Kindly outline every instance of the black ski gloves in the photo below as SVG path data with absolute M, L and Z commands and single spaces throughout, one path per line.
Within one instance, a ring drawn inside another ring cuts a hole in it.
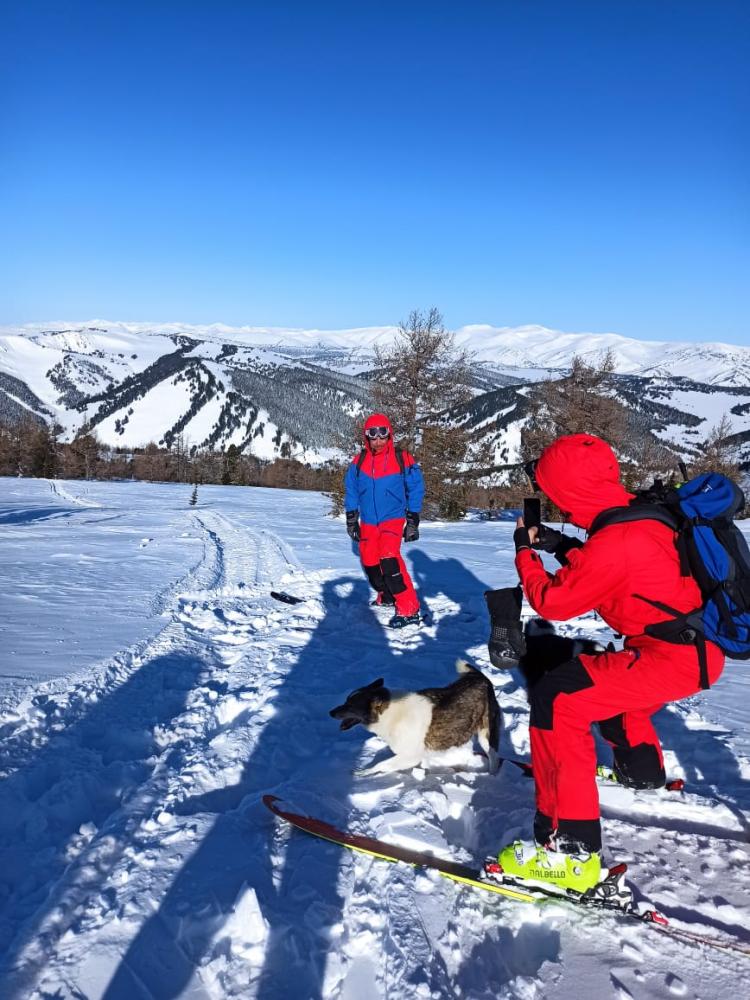
M 419 536 L 419 532 L 418 528 L 420 521 L 420 515 L 415 512 L 407 511 L 406 516 L 406 521 L 403 533 L 403 539 L 406 543 L 418 540 Z
M 526 648 L 521 623 L 522 591 L 520 585 L 485 592 L 485 598 L 490 616 L 491 632 L 488 647 L 491 663 L 500 669 L 508 669 L 518 666 L 519 658 L 525 654 Z
M 514 531 L 513 540 L 516 552 L 517 553 L 526 548 L 531 548 L 531 543 L 528 530 L 525 526 L 520 526 Z
M 360 530 L 358 511 L 347 511 L 346 516 L 347 532 L 350 538 L 355 542 L 359 542 L 361 533 Z
M 570 551 L 583 545 L 582 541 L 576 537 L 564 534 L 560 531 L 541 524 L 538 529 L 538 536 L 532 547 L 553 554 L 561 565 L 567 565 L 567 556 Z

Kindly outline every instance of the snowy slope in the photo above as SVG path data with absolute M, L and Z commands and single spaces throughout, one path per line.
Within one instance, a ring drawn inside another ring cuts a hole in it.
M 750 991 L 750 959 L 673 942 L 640 925 L 550 904 L 534 907 L 481 895 L 422 872 L 355 855 L 278 826 L 259 800 L 269 790 L 333 822 L 467 860 L 480 859 L 509 837 L 528 829 L 533 810 L 531 784 L 514 770 L 489 777 L 469 747 L 433 761 L 434 768 L 388 777 L 354 779 L 351 769 L 386 753 L 379 741 L 359 730 L 341 733 L 327 712 L 348 691 L 381 675 L 396 687 L 448 683 L 456 656 L 469 655 L 493 678 L 505 716 L 504 751 L 528 754 L 528 708 L 516 676 L 488 667 L 483 589 L 513 582 L 511 525 L 501 523 L 427 524 L 420 542 L 407 549 L 418 590 L 435 621 L 415 634 L 390 633 L 369 606 L 367 587 L 341 523 L 324 517 L 326 501 L 314 494 L 201 486 L 198 508 L 189 508 L 187 487 L 0 480 L 0 533 L 13 568 L 0 578 L 3 600 L 16 599 L 2 623 L 5 649 L 23 650 L 23 657 L 0 661 L 6 678 L 0 729 L 0 996 L 28 1000 L 164 1000 L 171 997 L 357 1000 L 432 998 L 658 998 L 673 996 L 718 1000 Z M 687 778 L 687 794 L 601 789 L 608 849 L 629 864 L 642 892 L 680 925 L 750 943 L 748 840 L 750 821 L 747 666 L 733 665 L 714 689 L 659 714 L 670 773 Z M 299 594 L 306 603 L 288 607 L 269 598 L 272 587 Z M 568 628 L 606 636 L 600 621 L 589 615 Z M 125 586 L 121 600 L 106 600 L 118 583 Z
M 324 462 L 341 439 L 349 434 L 351 419 L 362 411 L 367 387 L 344 372 L 326 371 L 309 358 L 288 357 L 283 351 L 213 339 L 198 340 L 176 332 L 148 331 L 112 324 L 24 331 L 0 336 L 0 418 L 18 420 L 25 416 L 60 423 L 68 440 L 83 431 L 94 432 L 104 444 L 127 449 L 142 447 L 151 442 L 168 448 L 179 434 L 191 448 L 225 448 L 233 444 L 260 458 L 290 457 L 306 462 Z
M 95 432 L 104 444 L 132 450 L 152 442 L 169 448 L 178 436 L 192 448 L 228 448 L 231 444 L 262 459 L 289 457 L 316 464 L 341 451 L 341 442 L 354 437 L 353 421 L 369 404 L 367 375 L 373 367 L 373 348 L 394 338 L 395 327 L 330 331 L 94 322 L 81 325 L 29 326 L 0 333 L 0 419 L 17 421 L 25 416 L 61 424 L 68 439 L 83 431 Z M 472 351 L 473 401 L 446 416 L 471 427 L 478 445 L 489 444 L 498 465 L 517 463 L 529 384 L 563 374 L 575 353 L 595 364 L 606 348 L 615 351 L 617 393 L 643 426 L 689 461 L 710 429 L 726 414 L 746 462 L 750 466 L 750 349 L 718 344 L 646 343 L 612 335 L 566 334 L 539 327 L 497 328 L 472 325 L 456 332 L 457 342 Z

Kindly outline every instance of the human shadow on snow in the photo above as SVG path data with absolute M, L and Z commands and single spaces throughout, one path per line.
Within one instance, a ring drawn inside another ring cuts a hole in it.
M 46 507 L 35 507 L 23 509 L 13 508 L 7 511 L 0 510 L 0 526 L 32 524 L 36 522 L 70 517 L 82 513 L 82 508 L 65 508 L 57 505 Z
M 4 996 L 28 997 L 28 987 L 45 958 L 45 938 L 60 936 L 78 901 L 92 888 L 85 873 L 75 870 L 79 855 L 83 864 L 89 852 L 106 840 L 106 849 L 97 853 L 97 880 L 103 882 L 130 841 L 130 827 L 148 815 L 164 791 L 156 782 L 146 794 L 142 788 L 153 777 L 156 728 L 167 726 L 182 713 L 205 665 L 198 659 L 176 653 L 156 656 L 139 666 L 126 682 L 98 701 L 88 701 L 83 715 L 34 751 L 0 785 L 0 992 Z M 37 695 L 34 708 L 54 718 L 60 710 L 55 695 Z M 12 766 L 23 752 L 10 735 L 3 749 L 3 760 Z M 46 920 L 58 908 L 62 922 Z M 79 831 L 88 827 L 94 830 L 93 839 Z M 139 795 L 129 802 L 128 793 L 135 788 Z
M 654 723 L 664 748 L 673 751 L 685 775 L 685 790 L 725 806 L 735 817 L 745 837 L 735 831 L 732 839 L 750 839 L 750 782 L 744 778 L 742 764 L 725 738 L 732 733 L 691 727 L 680 709 L 665 708 L 655 715 Z M 743 669 L 741 665 L 728 663 L 716 684 L 722 685 L 732 670 Z M 692 830 L 689 817 L 686 821 L 686 833 Z M 721 837 L 721 828 L 708 834 Z M 677 706 L 686 704 L 685 700 L 671 704 Z
M 180 813 L 216 812 L 216 817 L 207 835 L 174 879 L 154 915 L 147 920 L 129 946 L 104 994 L 105 1000 L 132 1000 L 143 997 L 164 1000 L 181 996 L 198 966 L 225 954 L 232 944 L 221 931 L 241 895 L 253 892 L 267 929 L 266 948 L 261 969 L 255 956 L 248 960 L 247 981 L 242 985 L 263 1000 L 303 996 L 312 1000 L 321 996 L 327 955 L 335 926 L 340 921 L 343 901 L 336 888 L 343 851 L 299 832 L 284 830 L 261 802 L 264 792 L 286 793 L 294 806 L 331 813 L 335 802 L 335 822 L 346 823 L 353 770 L 365 734 L 341 734 L 328 712 L 359 679 L 359 671 L 384 671 L 391 655 L 383 632 L 368 605 L 369 593 L 365 580 L 342 577 L 324 584 L 322 596 L 324 615 L 301 652 L 294 646 L 288 655 L 296 657 L 273 697 L 273 714 L 265 724 L 235 786 L 196 797 L 183 804 Z M 274 653 L 278 660 L 283 654 L 283 646 Z M 279 875 L 279 857 L 284 861 Z
M 474 1000 L 495 1000 L 501 990 L 517 979 L 535 979 L 546 962 L 559 963 L 561 942 L 559 932 L 541 922 L 524 923 L 514 931 L 503 925 L 498 921 L 492 931 L 476 945 L 466 957 L 455 978 L 458 996 L 470 997 Z
M 345 901 L 337 891 L 339 868 L 352 862 L 340 848 L 279 826 L 260 801 L 265 791 L 288 796 L 292 804 L 342 826 L 347 823 L 353 774 L 366 734 L 362 729 L 341 733 L 326 713 L 351 690 L 383 675 L 387 684 L 412 688 L 445 683 L 456 677 L 453 662 L 477 637 L 476 617 L 482 605 L 483 584 L 456 559 L 433 559 L 416 549 L 410 559 L 422 600 L 444 595 L 461 608 L 440 616 L 433 631 L 411 632 L 390 645 L 382 622 L 368 605 L 371 593 L 364 579 L 344 577 L 325 583 L 322 595 L 324 616 L 282 680 L 273 700 L 274 713 L 263 728 L 236 786 L 184 802 L 181 812 L 218 812 L 213 826 L 130 945 L 106 991 L 104 1000 L 122 1000 L 145 996 L 158 1000 L 179 997 L 199 965 L 223 956 L 233 945 L 222 929 L 242 893 L 253 892 L 268 929 L 262 968 L 248 968 L 244 986 L 261 1000 L 284 1000 L 296 996 L 321 1000 L 327 957 L 335 947 Z M 283 855 L 283 868 L 278 875 L 279 855 Z

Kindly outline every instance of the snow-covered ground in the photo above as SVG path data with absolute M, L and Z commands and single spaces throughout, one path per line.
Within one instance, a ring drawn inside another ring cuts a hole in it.
M 505 717 L 503 752 L 524 756 L 528 751 L 526 698 L 515 675 L 488 667 L 483 590 L 514 582 L 510 523 L 427 524 L 407 555 L 433 624 L 417 632 L 391 633 L 368 603 L 368 589 L 342 524 L 325 517 L 326 500 L 312 493 L 201 486 L 197 507 L 189 507 L 189 486 L 30 481 L 0 479 L 0 997 L 36 1000 L 152 1000 L 238 997 L 268 1000 L 459 998 L 723 998 L 750 994 L 750 958 L 672 941 L 646 926 L 559 905 L 528 906 L 459 886 L 432 874 L 358 855 L 282 827 L 263 806 L 260 797 L 268 791 L 330 822 L 467 861 L 482 859 L 510 837 L 527 832 L 533 809 L 531 783 L 513 768 L 489 777 L 469 747 L 441 758 L 432 770 L 356 779 L 352 770 L 386 751 L 359 728 L 343 733 L 327 713 L 348 691 L 382 675 L 391 686 L 416 687 L 450 682 L 457 655 L 473 659 L 492 676 Z M 750 738 L 750 670 L 734 663 L 714 690 L 659 713 L 669 772 L 687 778 L 686 794 L 601 788 L 609 855 L 628 862 L 641 893 L 680 925 L 750 944 Z M 564 628 L 606 635 L 601 622 L 591 615 Z M 273 588 L 305 598 L 293 607 L 269 598 Z

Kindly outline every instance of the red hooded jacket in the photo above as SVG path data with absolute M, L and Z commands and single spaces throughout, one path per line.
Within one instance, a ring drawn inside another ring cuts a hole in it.
M 364 461 L 360 464 L 358 455 L 354 456 L 345 477 L 345 511 L 358 511 L 363 524 L 377 525 L 404 518 L 407 511 L 420 513 L 424 492 L 424 483 L 421 470 L 409 452 L 402 451 L 403 470 L 396 456 L 391 423 L 385 414 L 374 413 L 364 423 L 364 429 L 381 426 L 388 427 L 389 435 L 385 448 L 375 455 L 367 437 L 363 434 L 365 453 Z
M 582 546 L 567 553 L 568 564 L 552 576 L 545 570 L 539 555 L 528 548 L 520 551 L 515 560 L 528 601 L 538 614 L 551 620 L 565 620 L 595 609 L 614 631 L 627 637 L 628 646 L 647 646 L 659 641 L 644 635 L 644 626 L 670 618 L 635 594 L 663 602 L 678 611 L 691 611 L 703 603 L 699 587 L 692 577 L 682 577 L 673 530 L 657 521 L 645 520 L 605 526 Z M 579 434 L 559 438 L 542 453 L 536 468 L 536 480 L 543 491 L 577 525 L 587 530 L 597 514 L 610 507 L 627 505 L 632 497 L 621 484 L 617 459 L 607 443 L 591 435 Z M 697 657 L 693 646 L 668 646 L 671 657 Z M 724 661 L 721 652 L 709 642 L 709 664 L 713 666 Z

